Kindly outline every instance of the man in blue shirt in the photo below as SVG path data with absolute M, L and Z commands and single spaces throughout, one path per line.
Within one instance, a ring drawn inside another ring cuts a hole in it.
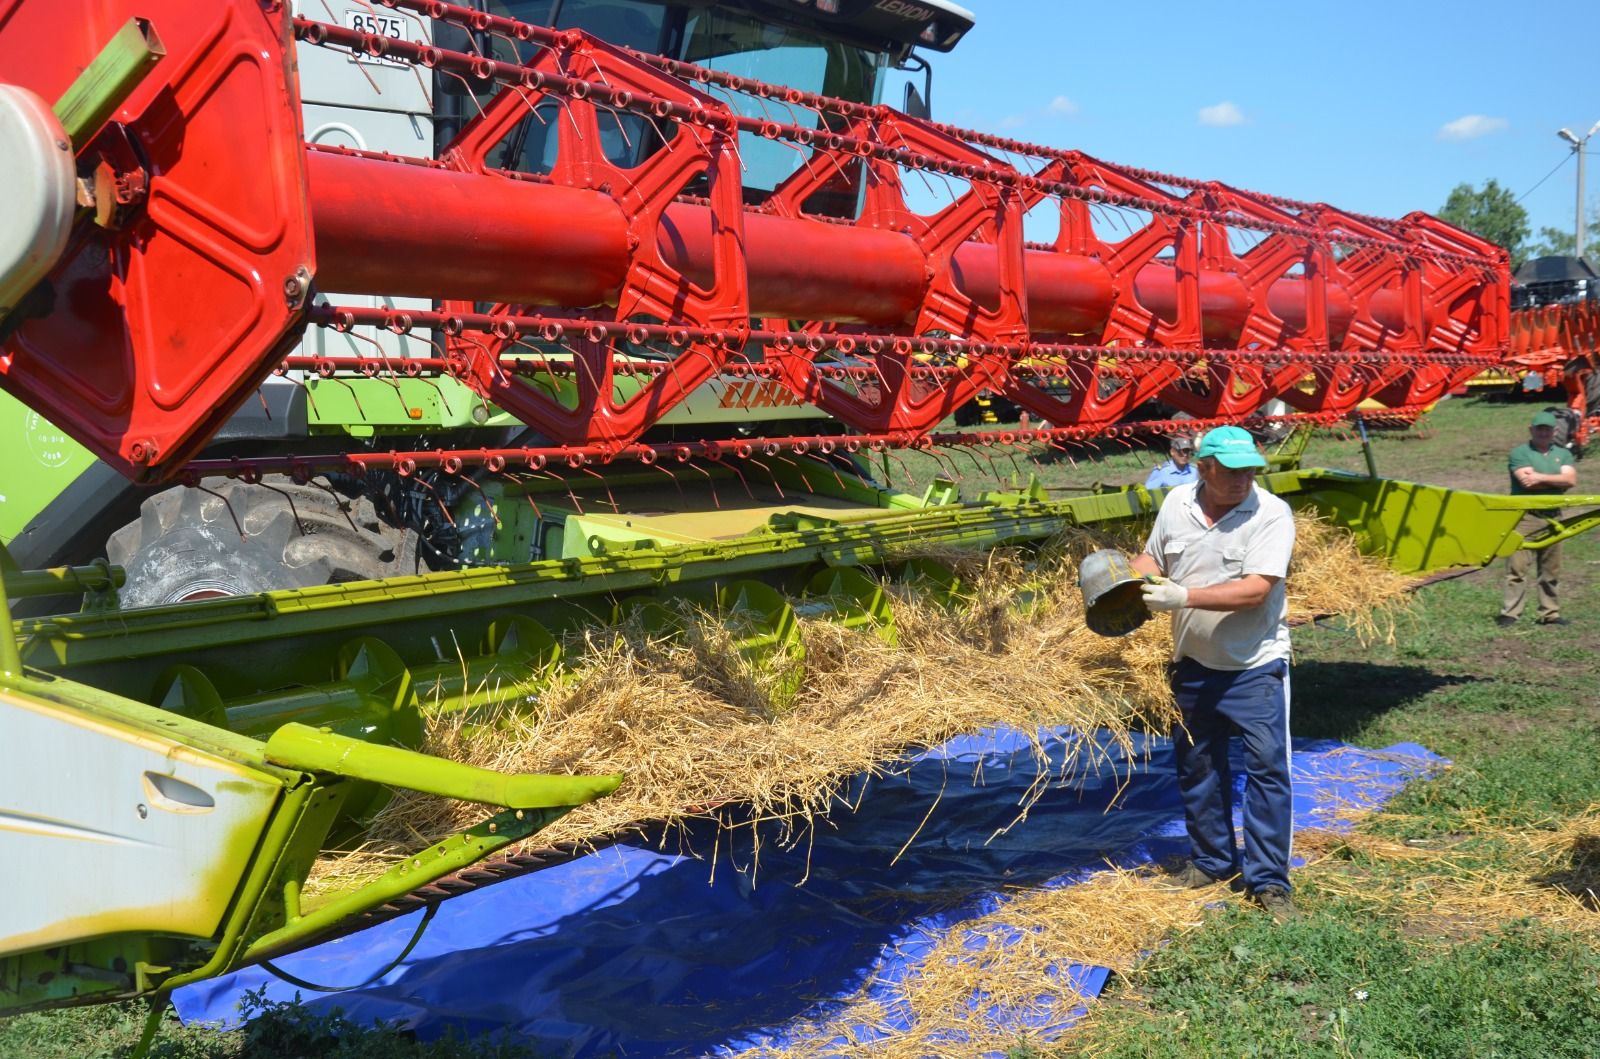
M 1190 435 L 1180 435 L 1173 436 L 1169 444 L 1169 459 L 1156 467 L 1150 472 L 1144 483 L 1145 489 L 1170 488 L 1180 485 L 1191 484 L 1198 480 L 1196 469 L 1192 462 L 1196 444 Z

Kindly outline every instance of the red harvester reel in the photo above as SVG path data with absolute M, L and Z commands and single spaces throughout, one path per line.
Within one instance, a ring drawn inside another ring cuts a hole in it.
M 54 103 L 120 27 L 137 15 L 158 33 L 166 51 L 106 120 L 72 143 L 81 208 L 54 266 L 1 325 L 0 383 L 131 477 L 174 475 L 296 345 L 305 325 L 431 332 L 437 355 L 406 370 L 450 373 L 547 436 L 569 459 L 655 458 L 640 436 L 713 375 L 764 379 L 837 418 L 846 444 L 929 445 L 941 420 L 987 390 L 1050 422 L 1049 441 L 1103 435 L 1152 398 L 1206 421 L 1247 419 L 1274 398 L 1319 421 L 1343 417 L 1370 399 L 1406 416 L 1503 356 L 1509 323 L 1506 254 L 1423 213 L 1389 221 L 1103 162 L 614 48 L 577 31 L 556 31 L 427 0 L 381 0 L 420 28 L 411 42 L 299 17 L 274 0 L 86 0 L 16 4 L 0 24 L 0 77 Z M 480 110 L 436 160 L 305 144 L 292 60 L 294 42 L 367 54 L 470 85 Z M 741 141 L 785 143 L 799 158 L 792 175 L 763 195 L 741 188 Z M 557 129 L 553 164 L 537 173 L 507 168 L 502 145 L 533 115 Z M 311 304 L 315 290 L 431 299 L 433 310 L 401 311 Z M 608 156 L 601 130 L 614 123 L 658 145 L 638 162 Z M 428 29 L 449 24 L 498 43 L 485 54 L 438 47 Z M 764 449 L 822 441 L 798 437 L 761 440 Z M 377 354 L 356 373 L 395 370 Z M 824 204 L 861 202 L 848 217 Z

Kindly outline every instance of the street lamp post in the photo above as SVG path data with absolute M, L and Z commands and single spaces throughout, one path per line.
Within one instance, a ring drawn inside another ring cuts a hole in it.
M 1576 189 L 1575 256 L 1582 260 L 1584 255 L 1585 233 L 1584 199 L 1585 191 L 1585 146 L 1590 138 L 1600 129 L 1600 121 L 1597 121 L 1581 139 L 1563 126 L 1556 135 L 1570 143 L 1577 160 Z

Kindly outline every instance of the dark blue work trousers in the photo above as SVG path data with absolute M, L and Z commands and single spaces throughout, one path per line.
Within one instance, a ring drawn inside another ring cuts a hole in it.
M 1186 657 L 1173 664 L 1172 684 L 1184 723 L 1173 732 L 1179 781 L 1194 864 L 1218 879 L 1240 876 L 1251 892 L 1270 887 L 1287 888 L 1292 835 L 1292 796 L 1288 742 L 1289 710 L 1288 662 L 1279 659 L 1245 671 L 1216 671 Z M 1233 779 L 1229 759 L 1229 740 L 1235 730 L 1242 738 L 1247 770 L 1243 808 L 1243 860 L 1233 837 Z

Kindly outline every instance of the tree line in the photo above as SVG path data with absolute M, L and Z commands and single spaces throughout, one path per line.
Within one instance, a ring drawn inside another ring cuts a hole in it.
M 1472 232 L 1509 250 L 1513 271 L 1528 259 L 1546 256 L 1571 256 L 1576 248 L 1573 230 L 1542 227 L 1536 237 L 1532 234 L 1527 213 L 1510 190 L 1490 177 L 1480 189 L 1465 183 L 1457 184 L 1437 213 L 1441 219 Z M 1600 213 L 1587 223 L 1585 243 L 1586 257 L 1591 256 L 1593 248 L 1600 249 Z

